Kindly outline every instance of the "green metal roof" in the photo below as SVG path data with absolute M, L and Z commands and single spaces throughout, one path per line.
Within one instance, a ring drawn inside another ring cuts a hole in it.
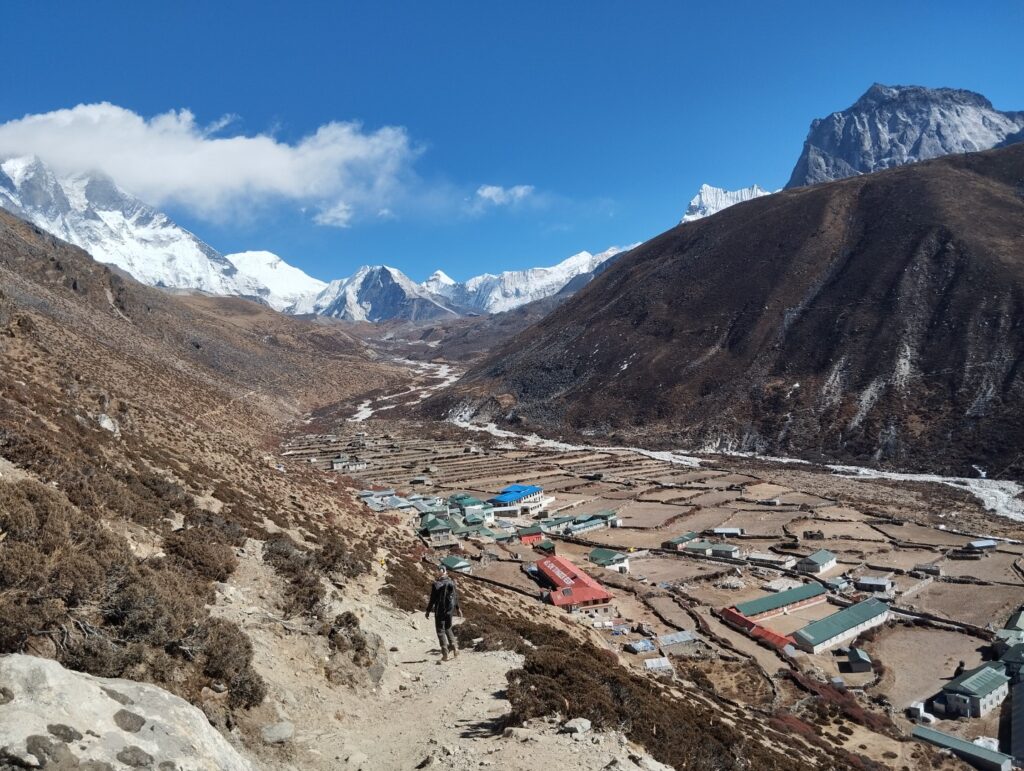
M 824 549 L 821 549 L 801 559 L 813 562 L 818 565 L 823 565 L 828 562 L 836 559 L 836 555 L 829 551 Z
M 982 760 L 997 767 L 1010 767 L 1013 760 L 1010 756 L 972 743 L 966 740 L 926 726 L 917 726 L 910 732 L 913 738 L 950 750 L 959 757 L 966 760 L 973 758 Z
M 625 555 L 610 549 L 604 548 L 595 548 L 590 553 L 588 558 L 592 562 L 599 565 L 604 566 L 629 558 Z
M 488 507 L 485 502 L 471 495 L 465 493 L 452 495 L 449 499 L 452 503 L 462 507 L 472 507 L 470 506 Z
M 692 530 L 669 539 L 665 542 L 675 545 L 684 544 L 697 538 L 698 534 Z
M 1009 683 L 1009 678 L 1003 673 L 1001 665 L 994 663 L 988 663 L 974 669 L 966 671 L 943 686 L 942 691 L 980 698 L 986 696 L 1001 686 Z
M 712 552 L 719 551 L 725 551 L 730 553 L 734 553 L 740 551 L 739 547 L 731 544 L 721 543 L 715 543 L 712 547 Z
M 454 556 L 448 556 L 441 560 L 441 564 L 450 570 L 456 570 L 461 568 L 470 566 L 470 563 L 466 560 L 460 557 Z
M 849 630 L 888 611 L 889 607 L 886 603 L 875 598 L 871 598 L 836 612 L 825 618 L 811 623 L 796 632 L 793 636 L 803 640 L 813 646 L 817 645 Z
M 1024 664 L 1024 644 L 1018 643 L 1013 645 L 1000 657 L 1000 661 L 1013 664 Z
M 809 583 L 780 592 L 763 596 L 756 599 L 738 604 L 734 606 L 743 616 L 752 616 L 767 612 L 820 595 L 824 594 L 825 590 L 819 583 Z
M 546 552 L 554 552 L 556 548 L 554 543 L 549 540 L 544 540 L 536 545 L 536 548 Z
M 697 550 L 706 551 L 710 549 L 715 545 L 707 541 L 693 541 L 688 543 L 685 548 L 691 550 Z
M 864 650 L 859 648 L 851 647 L 849 651 L 848 658 L 850 662 L 859 662 L 871 664 L 872 660 L 869 654 Z
M 453 529 L 451 523 L 447 521 L 434 518 L 426 522 L 422 527 L 429 532 Z
M 532 526 L 518 529 L 517 534 L 520 536 L 539 535 L 543 534 L 543 529 L 538 525 L 534 525 L 536 526 Z

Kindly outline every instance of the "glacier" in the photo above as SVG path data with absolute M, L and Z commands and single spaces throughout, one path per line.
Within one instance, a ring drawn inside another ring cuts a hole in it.
M 732 191 L 706 184 L 702 184 L 697 193 L 691 200 L 680 222 L 685 223 L 697 220 L 712 215 L 733 205 L 769 194 L 773 192 L 761 188 L 758 184 Z

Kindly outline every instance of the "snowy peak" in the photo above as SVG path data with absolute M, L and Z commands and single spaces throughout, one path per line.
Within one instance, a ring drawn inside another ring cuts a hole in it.
M 442 296 L 446 296 L 450 289 L 456 285 L 456 282 L 442 270 L 436 270 L 421 285 L 426 290 Z
M 314 296 L 302 298 L 290 311 L 301 314 L 310 313 L 352 321 L 376 322 L 392 319 L 415 321 L 426 320 L 458 315 L 446 302 L 444 298 L 415 283 L 398 269 L 382 266 L 363 266 L 348 278 L 331 281 L 325 288 Z
M 986 98 L 974 92 L 958 89 L 874 84 L 850 108 L 813 121 L 801 155 L 786 187 L 792 188 L 871 172 L 950 154 L 985 150 L 1024 139 L 1024 112 L 1003 112 L 996 110 Z
M 591 273 L 608 260 L 622 251 L 620 247 L 612 247 L 595 255 L 586 250 L 573 255 L 553 266 L 503 272 L 499 274 L 484 273 L 459 283 L 438 271 L 420 286 L 425 289 L 448 299 L 454 306 L 467 311 L 482 313 L 496 313 L 511 310 L 527 303 L 557 294 L 576 277 Z
M 682 223 L 690 222 L 716 213 L 735 204 L 770 194 L 770 191 L 765 190 L 756 184 L 738 190 L 730 191 L 703 183 L 699 189 L 697 194 L 692 198 L 681 220 Z
M 268 251 L 247 251 L 228 255 L 224 257 L 235 266 L 240 276 L 267 289 L 267 294 L 263 296 L 271 306 L 278 310 L 285 310 L 293 306 L 304 297 L 316 294 L 326 288 L 327 283 L 312 277 L 301 270 L 289 264 L 276 254 Z
M 198 289 L 223 294 L 253 294 L 254 287 L 238 285 L 234 266 L 210 247 L 166 217 L 119 188 L 110 178 L 98 173 L 85 173 L 59 178 L 38 157 L 8 158 L 0 164 L 5 176 L 0 179 L 0 205 L 62 239 L 87 250 L 96 260 L 120 267 L 149 285 Z
M 246 252 L 225 257 L 172 220 L 122 189 L 110 177 L 98 172 L 85 172 L 59 177 L 39 157 L 27 156 L 4 159 L 0 164 L 0 206 L 90 253 L 96 260 L 119 267 L 143 283 L 158 287 L 194 289 L 222 295 L 238 295 L 260 299 L 279 311 L 290 307 L 302 296 L 322 290 L 325 285 L 268 252 Z

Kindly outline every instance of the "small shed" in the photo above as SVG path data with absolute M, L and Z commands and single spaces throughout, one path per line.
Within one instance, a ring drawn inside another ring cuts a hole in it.
M 823 573 L 834 567 L 837 563 L 836 555 L 829 551 L 824 549 L 820 549 L 800 559 L 796 564 L 797 571 L 815 574 Z
M 968 543 L 968 548 L 975 551 L 985 551 L 994 549 L 998 546 L 997 541 L 991 539 L 977 539 Z
M 456 572 L 468 574 L 472 572 L 472 566 L 469 561 L 461 557 L 450 555 L 441 560 L 441 564 L 450 572 Z
M 601 567 L 619 572 L 624 574 L 629 572 L 629 559 L 627 555 L 621 553 L 610 549 L 602 548 L 594 548 L 588 555 L 589 561 Z
M 657 658 L 645 659 L 644 664 L 645 670 L 649 671 L 662 672 L 672 671 L 673 668 L 671 663 L 667 657 L 655 657 Z
M 711 549 L 711 556 L 715 557 L 736 558 L 740 557 L 740 550 L 738 546 L 722 543 L 715 543 Z
M 521 543 L 528 545 L 537 544 L 547 539 L 542 529 L 539 525 L 529 527 L 519 528 L 517 534 Z
M 872 671 L 873 662 L 870 656 L 867 652 L 860 648 L 851 647 L 848 652 L 847 657 L 847 661 L 850 672 L 868 672 Z
M 700 554 L 706 556 L 710 555 L 713 544 L 707 541 L 701 540 L 697 540 L 687 543 L 684 548 L 684 551 L 689 554 Z
M 692 531 L 690 531 L 676 536 L 667 540 L 662 543 L 662 548 L 670 550 L 680 551 L 684 549 L 685 545 L 698 538 L 698 534 Z

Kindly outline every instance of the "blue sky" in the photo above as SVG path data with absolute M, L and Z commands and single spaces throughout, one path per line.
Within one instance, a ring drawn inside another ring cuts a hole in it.
M 358 121 L 357 137 L 335 137 L 331 163 L 346 152 L 364 153 L 342 182 L 254 181 L 236 166 L 208 165 L 209 186 L 179 181 L 159 203 L 177 220 L 223 252 L 267 248 L 321 279 L 346 275 L 362 264 L 387 262 L 420 280 L 439 266 L 455 277 L 556 262 L 574 252 L 643 240 L 673 226 L 699 185 L 780 187 L 787 180 L 811 120 L 850 105 L 873 82 L 962 87 L 980 91 L 1000 109 L 1024 109 L 1024 69 L 1019 58 L 1024 3 L 750 3 L 606 2 L 304 2 L 291 9 L 279 2 L 94 2 L 86 3 L 11 3 L 5 10 L 4 63 L 0 77 L 0 123 L 83 104 L 107 102 L 146 120 L 173 111 L 190 110 L 194 123 L 176 128 L 202 140 L 267 134 L 295 171 L 317 166 L 322 156 L 292 150 L 325 125 Z M 135 186 L 160 199 L 161 180 L 140 179 Z M 399 134 L 377 134 L 384 127 L 399 127 Z M 234 174 L 238 184 L 217 187 Z

